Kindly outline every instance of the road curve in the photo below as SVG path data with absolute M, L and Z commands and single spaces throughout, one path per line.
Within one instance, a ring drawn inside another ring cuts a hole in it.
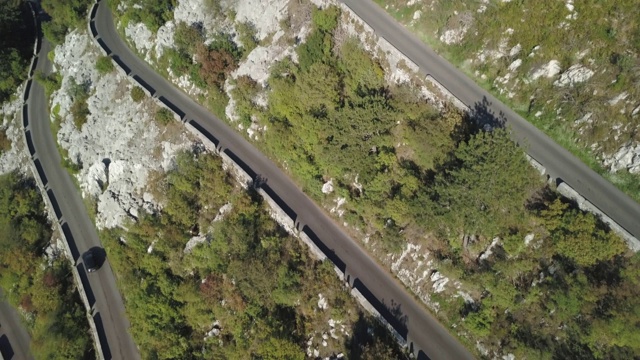
M 14 308 L 4 300 L 4 294 L 2 289 L 0 289 L 0 353 L 4 359 L 33 359 L 30 349 L 30 337 L 28 332 L 22 321 L 21 317 L 15 308 Z
M 490 94 L 436 53 L 419 39 L 408 31 L 381 8 L 371 0 L 340 0 L 375 30 L 377 35 L 385 39 L 420 67 L 421 71 L 431 76 L 474 112 L 491 117 L 498 122 L 505 122 L 511 127 L 515 140 L 524 147 L 529 155 L 543 165 L 552 177 L 566 183 L 636 238 L 640 240 L 640 205 L 547 136 L 527 121 Z
M 33 82 L 28 94 L 25 124 L 28 144 L 35 152 L 34 161 L 47 190 L 47 194 L 52 201 L 54 209 L 69 243 L 74 260 L 78 262 L 80 255 L 94 247 L 102 247 L 97 231 L 88 214 L 82 199 L 69 174 L 61 165 L 61 159 L 51 130 L 48 106 L 43 87 L 38 82 Z M 140 355 L 129 332 L 129 323 L 126 317 L 123 301 L 116 285 L 115 278 L 107 259 L 101 269 L 89 275 L 80 262 L 76 266 L 81 277 L 90 302 L 94 310 L 93 317 L 97 327 L 103 354 L 106 359 L 139 359 Z M 47 55 L 51 48 L 47 40 L 43 38 L 41 48 L 38 54 L 36 71 L 40 71 L 46 74 L 50 73 L 52 67 Z
M 261 187 L 284 208 L 296 222 L 303 224 L 304 230 L 339 268 L 347 275 L 348 281 L 360 291 L 408 342 L 415 353 L 421 358 L 440 359 L 473 359 L 472 355 L 433 317 L 424 308 L 389 272 L 378 264 L 308 197 L 270 160 L 234 130 L 160 76 L 146 63 L 138 58 L 127 46 L 119 36 L 114 26 L 112 15 L 105 2 L 100 0 L 90 23 L 91 31 L 105 51 L 133 78 L 142 80 L 153 95 L 170 101 L 173 107 L 184 114 L 184 118 L 211 139 L 251 175 L 260 174 L 267 182 Z

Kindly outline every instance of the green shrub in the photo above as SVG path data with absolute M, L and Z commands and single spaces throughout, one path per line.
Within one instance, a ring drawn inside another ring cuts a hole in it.
M 0 176 L 0 256 L 0 287 L 12 290 L 5 292 L 6 300 L 15 307 L 19 306 L 27 312 L 25 324 L 31 337 L 31 350 L 36 359 L 82 359 L 91 357 L 92 344 L 85 312 L 74 285 L 69 264 L 64 255 L 53 259 L 44 256 L 44 251 L 51 238 L 51 225 L 47 218 L 44 204 L 33 179 L 22 178 L 18 173 L 11 173 Z
M 139 103 L 140 102 L 144 99 L 146 95 L 144 91 L 140 87 L 136 86 L 134 86 L 131 90 L 130 96 L 131 94 L 131 99 L 135 102 Z
M 114 70 L 114 66 L 112 61 L 110 57 L 106 56 L 100 56 L 96 62 L 96 68 L 98 72 L 102 75 L 108 74 Z
M 34 34 L 33 27 L 33 20 L 26 2 L 18 1 L 10 1 L 4 0 L 0 6 L 2 10 L 0 14 L 0 103 L 10 98 L 18 86 L 27 76 L 27 67 L 30 59 L 33 53 Z
M 238 33 L 240 41 L 243 45 L 244 54 L 247 54 L 257 47 L 258 43 L 258 40 L 256 36 L 256 30 L 255 25 L 249 22 L 241 22 L 236 25 L 236 29 Z
M 37 71 L 34 76 L 35 80 L 44 87 L 46 97 L 48 98 L 56 90 L 60 89 L 62 81 L 62 76 L 58 73 L 53 73 L 46 76 L 41 72 Z
M 89 112 L 88 106 L 86 102 L 86 99 L 78 98 L 73 103 L 71 107 L 70 111 L 73 117 L 74 124 L 79 131 L 87 121 L 88 115 L 90 115 L 90 110 Z
M 45 37 L 55 44 L 59 44 L 64 42 L 64 38 L 67 33 L 75 28 L 79 28 L 86 24 L 86 17 L 90 7 L 94 3 L 90 0 L 42 0 L 42 7 L 51 18 L 51 20 L 43 23 L 42 27 Z
M 4 129 L 0 129 L 0 154 L 1 154 L 11 149 L 12 144 L 8 137 L 7 137 L 6 133 Z
M 155 116 L 155 120 L 160 124 L 164 126 L 168 125 L 173 119 L 173 113 L 169 110 L 165 108 L 161 108 L 156 112 Z

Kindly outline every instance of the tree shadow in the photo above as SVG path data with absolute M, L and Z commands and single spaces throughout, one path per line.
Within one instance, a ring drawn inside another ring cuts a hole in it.
M 346 357 L 350 359 L 378 359 L 382 360 L 391 359 L 408 359 L 408 358 L 395 339 L 381 323 L 374 318 L 362 312 L 358 312 L 358 318 L 351 329 L 352 336 L 345 339 L 344 345 L 348 352 Z
M 480 102 L 476 102 L 469 111 L 469 117 L 476 125 L 478 129 L 482 129 L 486 131 L 489 131 L 494 128 L 504 128 L 506 125 L 506 116 L 502 111 L 497 114 L 491 110 L 492 103 L 485 96 Z

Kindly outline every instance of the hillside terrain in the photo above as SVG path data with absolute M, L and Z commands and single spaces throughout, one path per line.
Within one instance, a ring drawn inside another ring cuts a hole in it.
M 243 134 L 284 170 L 355 239 L 407 286 L 479 358 L 573 359 L 632 358 L 640 356 L 640 259 L 604 223 L 561 196 L 529 164 L 522 150 L 509 140 L 506 131 L 479 128 L 433 85 L 417 73 L 417 68 L 340 3 L 330 0 L 137 0 L 111 0 L 118 28 L 136 52 L 159 72 Z M 118 70 L 108 57 L 102 56 L 87 31 L 88 0 L 44 0 L 42 6 L 52 19 L 43 25 L 44 35 L 57 46 L 49 55 L 56 71 L 50 76 L 36 75 L 49 96 L 52 127 L 65 166 L 76 180 L 116 272 L 134 337 L 145 358 L 334 358 L 393 359 L 406 356 L 388 331 L 356 303 L 328 263 L 316 261 L 303 244 L 277 224 L 278 218 L 249 185 L 237 179 L 233 169 Z M 630 1 L 545 3 L 501 1 L 448 2 L 393 0 L 381 4 L 459 66 L 632 195 L 639 192 L 638 97 L 638 10 Z M 15 173 L 0 178 L 1 200 L 7 203 L 2 224 L 17 236 L 4 238 L 6 251 L 22 251 L 19 257 L 2 256 L 0 285 L 15 288 L 12 300 L 30 315 L 37 352 L 47 358 L 51 340 L 64 343 L 58 354 L 68 359 L 92 353 L 77 297 L 60 254 L 48 241 L 52 234 L 32 183 Z M 7 107 L 0 135 L 0 170 L 8 174 L 28 161 L 16 115 L 20 107 L 16 100 Z M 14 59 L 0 88 L 9 100 L 31 55 L 7 43 L 2 58 Z M 47 330 L 61 317 L 62 334 Z
M 0 230 L 0 284 L 6 301 L 17 310 L 31 339 L 30 352 L 36 359 L 80 359 L 95 356 L 84 308 L 71 274 L 71 266 L 65 254 L 60 235 L 54 231 L 51 220 L 53 216 L 46 208 L 29 166 L 29 154 L 24 143 L 21 114 L 24 86 L 23 81 L 28 77 L 28 66 L 33 54 L 34 36 L 32 12 L 25 1 L 0 1 L 1 10 L 0 19 Z M 3 353 L 8 350 L 3 338 Z
M 132 47 L 157 70 L 244 134 L 294 178 L 296 182 L 409 287 L 456 334 L 482 357 L 537 358 L 625 358 L 639 354 L 635 314 L 640 305 L 635 299 L 638 256 L 627 250 L 624 243 L 592 215 L 580 211 L 541 179 L 503 130 L 485 132 L 456 110 L 431 84 L 425 83 L 407 60 L 374 34 L 346 8 L 332 1 L 294 2 L 236 2 L 179 1 L 173 11 L 154 12 L 152 3 L 112 2 L 122 34 L 128 38 Z
M 396 359 L 406 356 L 390 332 L 359 306 L 336 276 L 330 264 L 314 260 L 304 246 L 275 222 L 271 213 L 252 189 L 233 177 L 233 171 L 191 134 L 178 124 L 170 112 L 162 108 L 115 68 L 110 59 L 101 55 L 88 34 L 83 20 L 90 3 L 81 1 L 73 4 L 48 0 L 43 6 L 53 19 L 44 25 L 45 35 L 57 46 L 47 55 L 54 65 L 54 73 L 48 76 L 36 75 L 49 97 L 52 129 L 65 167 L 74 178 L 97 227 L 120 286 L 133 336 L 144 358 L 188 359 L 218 357 L 243 359 L 253 357 L 271 359 L 315 357 L 332 358 Z
M 640 11 L 635 1 L 621 0 L 604 2 L 572 0 L 547 2 L 490 0 L 449 2 L 433 0 L 375 0 L 383 8 L 478 82 L 526 118 L 638 201 L 640 197 L 640 48 Z

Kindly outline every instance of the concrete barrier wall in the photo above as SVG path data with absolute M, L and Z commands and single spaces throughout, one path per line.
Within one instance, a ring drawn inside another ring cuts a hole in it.
M 93 337 L 96 355 L 99 360 L 104 360 L 102 349 L 95 323 L 91 314 L 92 310 L 86 295 L 86 292 L 80 278 L 80 276 L 75 266 L 75 260 L 70 248 L 68 240 L 62 230 L 60 219 L 62 214 L 57 214 L 56 208 L 50 200 L 48 195 L 51 190 L 47 190 L 47 180 L 41 165 L 37 158 L 30 134 L 28 114 L 26 104 L 33 81 L 33 77 L 37 63 L 38 50 L 40 49 L 40 39 L 36 31 L 36 39 L 34 45 L 34 53 L 29 70 L 29 76 L 23 97 L 25 103 L 22 114 L 23 118 L 22 122 L 25 128 L 23 134 L 23 140 L 29 151 L 31 161 L 29 162 L 31 173 L 35 180 L 47 208 L 54 212 L 58 221 L 54 225 L 57 229 L 63 241 L 66 257 L 70 261 L 74 280 L 82 301 L 85 307 L 85 313 L 90 329 L 91 336 Z M 40 29 L 33 6 L 29 1 L 33 19 L 36 24 L 36 29 Z

